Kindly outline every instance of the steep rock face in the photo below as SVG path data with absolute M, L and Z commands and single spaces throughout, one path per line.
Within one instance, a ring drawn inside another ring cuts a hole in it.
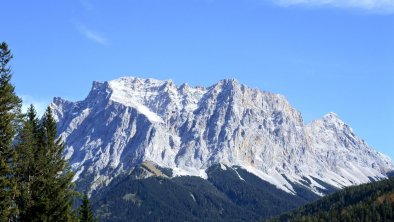
M 313 148 L 312 153 L 318 161 L 320 169 L 327 169 L 341 176 L 334 179 L 332 179 L 345 186 L 356 184 L 367 181 L 380 173 L 387 174 L 392 168 L 392 164 L 389 158 L 370 148 L 365 141 L 357 137 L 349 126 L 341 120 L 339 118 L 335 113 L 329 113 L 322 118 L 307 125 L 305 129 L 308 136 L 308 141 Z M 318 172 L 323 176 L 326 171 Z
M 77 173 L 76 180 L 93 190 L 100 186 L 107 184 L 117 175 L 129 173 L 136 165 L 145 161 L 151 161 L 161 166 L 173 169 L 175 175 L 193 175 L 206 178 L 206 169 L 215 164 L 221 163 L 231 166 L 239 166 L 282 189 L 290 193 L 295 193 L 294 184 L 305 186 L 319 194 L 324 194 L 325 184 L 340 187 L 367 182 L 372 179 L 385 178 L 387 172 L 394 169 L 392 162 L 385 156 L 375 151 L 353 133 L 350 127 L 341 121 L 336 114 L 331 113 L 305 126 L 301 114 L 291 106 L 283 96 L 249 88 L 233 80 L 223 80 L 210 87 L 192 87 L 185 84 L 178 87 L 171 81 L 163 81 L 130 77 L 125 77 L 102 83 L 94 82 L 91 92 L 84 101 L 70 102 L 56 97 L 51 105 L 57 118 L 60 135 L 66 142 L 66 155 L 70 160 L 73 170 Z

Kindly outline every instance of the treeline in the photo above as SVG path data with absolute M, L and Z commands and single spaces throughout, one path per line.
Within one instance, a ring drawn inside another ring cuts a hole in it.
M 9 64 L 13 56 L 7 45 L 4 41 L 0 46 L 0 222 L 27 221 L 95 221 L 90 208 L 89 200 L 85 194 L 80 209 L 73 209 L 74 201 L 81 195 L 74 190 L 74 185 L 72 181 L 74 175 L 63 155 L 64 145 L 61 139 L 57 139 L 57 133 L 56 122 L 52 115 L 52 110 L 48 107 L 42 119 L 38 118 L 34 106 L 30 106 L 26 114 L 21 113 L 22 100 L 15 94 L 15 87 L 11 84 L 12 71 Z
M 366 221 L 394 221 L 394 179 L 393 177 L 386 180 L 358 186 L 346 188 L 330 196 L 324 198 L 312 204 L 304 206 L 300 209 L 290 213 L 285 214 L 277 218 L 270 220 L 271 222 L 280 221 L 315 222 L 316 221 L 323 222 L 328 221 L 333 222 L 338 221 Z

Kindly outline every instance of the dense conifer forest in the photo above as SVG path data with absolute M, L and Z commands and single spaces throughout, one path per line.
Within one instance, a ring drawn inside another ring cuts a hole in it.
M 86 195 L 79 210 L 73 209 L 74 201 L 80 196 L 74 189 L 72 181 L 74 175 L 63 155 L 64 145 L 62 141 L 58 139 L 56 122 L 52 115 L 52 110 L 48 107 L 43 117 L 39 118 L 36 113 L 34 106 L 30 106 L 27 113 L 21 113 L 22 100 L 15 94 L 15 86 L 11 84 L 12 73 L 10 63 L 13 56 L 6 42 L 1 42 L 0 47 L 0 221 L 93 221 L 94 217 L 86 212 L 91 210 Z
M 317 221 L 321 222 L 328 221 L 377 221 L 394 221 L 394 177 L 389 178 L 389 179 L 377 182 L 346 188 L 331 195 L 323 198 L 312 204 L 309 204 L 293 212 L 285 214 L 277 218 L 270 220 L 270 222 L 283 221 L 308 221 L 312 222 Z

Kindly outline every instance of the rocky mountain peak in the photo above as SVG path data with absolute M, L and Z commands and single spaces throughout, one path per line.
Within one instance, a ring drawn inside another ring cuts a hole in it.
M 321 120 L 327 124 L 346 125 L 345 124 L 336 113 L 332 112 L 329 113 L 323 116 Z
M 339 135 L 345 134 L 348 135 L 348 138 L 355 138 L 356 136 L 354 133 L 352 128 L 341 119 L 340 118 L 336 113 L 332 112 L 330 112 L 319 119 L 314 121 L 307 126 L 313 128 L 314 128 L 315 131 L 320 132 L 331 132 L 332 134 Z
M 233 80 L 222 80 L 210 87 L 195 87 L 184 84 L 178 87 L 171 80 L 165 81 L 132 77 L 124 77 L 102 83 L 94 82 L 91 91 L 85 101 L 71 102 L 56 98 L 51 106 L 58 121 L 58 128 L 60 135 L 66 142 L 66 154 L 76 175 L 76 179 L 85 178 L 83 183 L 93 190 L 108 183 L 118 175 L 130 173 L 136 166 L 144 162 L 153 162 L 159 166 L 172 169 L 175 176 L 190 175 L 207 178 L 206 169 L 213 165 L 221 163 L 230 167 L 237 166 L 245 169 L 288 193 L 296 192 L 294 186 L 304 186 L 320 195 L 326 184 L 336 187 L 348 186 L 386 177 L 385 173 L 394 169 L 391 160 L 371 148 L 361 139 L 334 113 L 330 113 L 320 119 L 304 126 L 302 114 L 292 107 L 284 96 L 250 88 Z

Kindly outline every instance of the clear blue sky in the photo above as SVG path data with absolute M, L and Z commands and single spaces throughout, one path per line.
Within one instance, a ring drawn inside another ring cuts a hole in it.
M 17 93 L 24 98 L 26 103 L 32 102 L 42 108 L 56 96 L 74 100 L 81 100 L 87 95 L 93 80 L 105 81 L 126 75 L 164 79 L 172 79 L 178 84 L 188 82 L 193 85 L 210 85 L 223 78 L 235 78 L 247 85 L 285 95 L 293 106 L 302 112 L 306 123 L 329 112 L 335 112 L 372 146 L 394 158 L 394 1 L 374 0 L 369 1 L 333 0 L 127 0 L 100 1 L 96 0 L 41 0 L 31 1 L 14 0 L 1 2 L 1 22 L 0 41 L 7 41 L 14 54 L 13 68 L 14 74 L 13 81 L 17 88 Z

